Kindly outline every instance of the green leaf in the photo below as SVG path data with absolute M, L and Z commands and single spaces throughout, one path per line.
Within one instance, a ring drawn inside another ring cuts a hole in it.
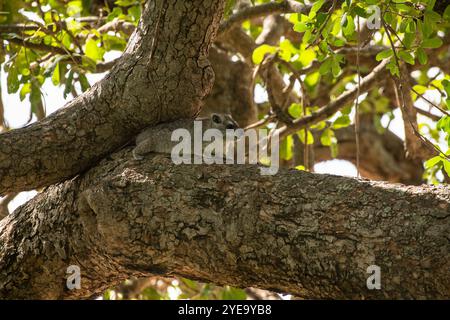
M 353 10 L 357 15 L 361 17 L 366 18 L 368 17 L 368 15 L 365 10 L 365 9 L 357 5 L 353 8 Z
M 287 39 L 284 39 L 284 40 L 280 42 L 279 47 L 280 49 L 279 54 L 280 58 L 288 62 L 291 60 L 292 56 L 298 53 L 298 49 Z
M 347 18 L 346 23 L 343 29 L 343 32 L 346 38 L 350 38 L 355 32 L 355 24 L 354 20 L 352 16 L 348 15 Z
M 303 44 L 308 43 L 311 41 L 312 37 L 312 32 L 309 28 L 304 34 L 302 40 L 302 42 Z
M 406 32 L 411 33 L 415 33 L 416 31 L 416 25 L 415 21 L 411 20 L 408 24 L 406 28 Z
M 425 39 L 422 43 L 422 47 L 425 48 L 438 48 L 442 46 L 443 42 L 439 37 L 434 37 L 436 38 Z
M 390 57 L 393 56 L 393 51 L 392 49 L 388 49 L 380 52 L 376 55 L 376 59 L 377 61 L 381 61 L 382 60 Z
M 411 53 L 410 53 L 406 51 L 400 51 L 398 54 L 399 58 L 404 61 L 408 63 L 409 64 L 413 65 L 415 64 L 415 60 Z
M 409 49 L 411 48 L 413 44 L 415 39 L 416 39 L 416 34 L 414 33 L 405 33 L 404 37 L 403 42 L 406 48 Z
M 422 48 L 418 48 L 416 53 L 417 55 L 418 60 L 421 65 L 426 65 L 428 62 L 428 57 L 424 49 Z
M 444 168 L 444 169 L 448 176 L 449 175 L 450 177 L 450 161 L 446 159 L 444 159 L 442 160 Z
M 78 1 L 71 1 L 68 3 L 66 11 L 69 16 L 75 16 L 80 14 L 83 10 L 82 5 L 82 1 L 76 0 Z
M 341 30 L 341 21 L 338 16 L 338 18 L 335 18 L 333 22 L 333 27 L 331 31 L 331 34 L 335 36 L 337 36 Z
M 115 7 L 108 16 L 107 19 L 108 22 L 114 20 L 114 19 L 119 17 L 123 15 L 123 12 L 121 8 L 119 7 Z
M 106 51 L 116 50 L 119 51 L 123 51 L 126 45 L 126 41 L 122 38 L 120 37 L 107 34 L 103 34 L 105 35 L 102 35 L 102 42 Z
M 333 59 L 330 57 L 323 61 L 319 69 L 319 73 L 322 75 L 324 75 L 330 72 L 331 71 L 331 67 L 333 63 Z
M 439 23 L 441 20 L 441 16 L 436 12 L 431 10 L 427 10 L 425 13 L 425 19 L 429 19 L 431 23 Z M 430 5 L 429 8 L 427 9 L 430 9 Z
M 450 5 L 448 5 L 445 10 L 443 16 L 443 17 L 448 23 L 450 20 Z
M 277 48 L 276 47 L 265 44 L 263 44 L 255 49 L 252 55 L 252 59 L 254 64 L 259 64 L 263 61 L 266 54 L 274 54 L 277 50 Z
M 314 143 L 314 138 L 310 130 L 307 130 L 306 133 L 306 137 L 307 143 L 305 144 L 310 145 Z M 305 143 L 305 129 L 303 129 L 299 131 L 298 130 L 297 134 L 300 140 L 304 145 Z
M 244 290 L 231 287 L 226 287 L 222 294 L 222 299 L 225 300 L 245 300 L 247 297 L 247 295 L 245 291 Z
M 405 33 L 408 22 L 409 24 L 409 19 L 405 19 L 401 21 L 398 31 L 401 33 Z
M 51 79 L 53 84 L 56 86 L 60 84 L 60 63 L 57 63 L 55 68 Z
M 428 87 L 421 85 L 416 85 L 412 88 L 420 94 L 424 94 L 428 89 Z
M 292 157 L 293 139 L 291 135 L 289 136 L 287 136 L 280 144 L 280 158 L 286 160 L 290 160 Z
M 78 76 L 79 82 L 81 86 L 82 92 L 83 92 L 87 91 L 90 87 L 90 85 L 87 78 L 84 74 L 79 74 Z
M 320 73 L 318 72 L 314 72 L 312 73 L 307 75 L 305 79 L 305 83 L 309 86 L 311 87 L 315 86 L 318 82 L 320 78 Z
M 426 169 L 429 169 L 433 167 L 441 162 L 443 158 L 440 156 L 436 156 L 426 161 L 424 165 Z
M 325 1 L 326 0 L 319 0 L 315 2 L 311 8 L 309 15 L 310 18 L 314 18 L 316 15 L 316 14 L 320 9 L 323 5 Z
M 334 77 L 338 77 L 339 73 L 340 75 L 341 69 L 341 68 L 338 60 L 334 59 L 332 62 L 332 73 Z
M 445 79 L 441 82 L 441 83 L 447 95 L 447 97 L 450 97 L 450 81 Z
M 71 57 L 68 55 L 58 55 L 48 64 L 46 65 L 45 70 L 43 74 L 45 77 L 49 77 L 53 74 L 56 67 L 59 63 L 61 61 Z
M 293 28 L 294 30 L 295 31 L 300 33 L 304 32 L 309 29 L 309 28 L 306 22 L 299 22 L 295 24 Z
M 423 34 L 427 39 L 433 32 L 433 31 L 435 24 L 430 18 L 430 16 L 425 13 L 425 16 L 423 20 L 423 24 L 422 29 Z
M 91 59 L 96 62 L 102 60 L 105 53 L 105 49 L 101 47 L 99 47 L 100 42 L 99 40 L 95 40 L 91 38 L 86 41 L 85 50 L 85 55 Z
M 129 8 L 128 9 L 128 14 L 132 17 L 134 22 L 138 22 L 140 18 L 141 14 L 141 9 L 140 5 L 135 5 L 137 6 L 133 6 Z
M 17 68 L 14 65 L 10 67 L 8 71 L 7 82 L 7 92 L 10 94 L 16 93 L 18 91 L 20 84 L 18 76 L 18 72 Z
M 67 95 L 72 92 L 71 91 L 73 86 L 73 81 L 74 71 L 72 70 L 70 70 L 66 80 L 65 83 L 65 89 L 63 94 L 64 98 L 67 98 Z
M 442 130 L 442 131 L 450 133 L 450 116 L 445 115 L 437 122 L 436 127 L 438 130 Z
M 347 115 L 343 115 L 339 117 L 333 122 L 333 128 L 336 129 L 337 129 L 349 126 L 351 123 L 350 117 Z
M 26 95 L 30 93 L 31 91 L 31 83 L 28 82 L 24 84 L 23 85 L 20 91 L 19 96 L 21 101 L 23 101 L 25 99 Z
M 296 118 L 300 118 L 303 114 L 303 109 L 301 105 L 297 103 L 293 103 L 288 109 L 289 114 L 293 117 Z
M 321 144 L 324 146 L 331 146 L 333 142 L 333 138 L 335 137 L 334 132 L 332 129 L 328 128 L 324 130 L 320 138 Z
M 87 70 L 91 71 L 95 71 L 97 65 L 95 61 L 89 57 L 88 57 L 85 55 L 81 57 L 82 59 L 82 64 Z
M 303 67 L 305 67 L 311 64 L 316 58 L 316 54 L 314 50 L 312 49 L 307 49 L 302 51 L 301 51 L 298 59 L 301 63 Z
M 387 65 L 386 67 L 390 72 L 391 74 L 395 76 L 400 77 L 400 72 L 397 65 L 394 61 L 390 61 Z

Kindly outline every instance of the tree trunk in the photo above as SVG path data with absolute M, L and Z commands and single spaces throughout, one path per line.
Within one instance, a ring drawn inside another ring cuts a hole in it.
M 132 160 L 130 149 L 124 149 L 85 174 L 72 180 L 49 188 L 0 222 L 0 298 L 66 298 L 89 297 L 127 278 L 154 275 L 178 275 L 205 281 L 242 287 L 255 287 L 294 294 L 306 298 L 450 298 L 450 188 L 428 186 L 410 187 L 295 171 L 282 170 L 275 176 L 262 176 L 256 166 L 236 165 L 174 165 L 166 155 L 154 155 L 140 163 Z M 69 291 L 65 286 L 66 270 L 71 264 L 81 267 L 81 289 Z M 381 290 L 370 290 L 366 288 L 367 269 L 371 264 L 381 267 Z

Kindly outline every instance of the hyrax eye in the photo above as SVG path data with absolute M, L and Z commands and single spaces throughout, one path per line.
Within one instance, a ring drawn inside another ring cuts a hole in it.
M 218 124 L 221 123 L 221 120 L 219 116 L 218 115 L 214 115 L 213 114 L 212 119 L 213 122 Z

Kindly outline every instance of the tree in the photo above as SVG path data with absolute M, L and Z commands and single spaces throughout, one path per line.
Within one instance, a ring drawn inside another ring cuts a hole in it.
M 440 137 L 449 140 L 450 77 L 448 60 L 450 8 L 430 1 L 415 2 L 371 1 L 316 1 L 310 4 L 287 0 L 279 2 L 263 1 L 189 1 L 168 0 L 87 2 L 46 1 L 5 3 L 2 12 L 9 12 L 0 26 L 0 36 L 3 40 L 8 92 L 27 97 L 39 122 L 0 134 L 0 193 L 8 199 L 20 191 L 45 188 L 33 199 L 0 221 L 0 298 L 78 298 L 94 296 L 130 277 L 178 275 L 223 285 L 261 288 L 310 298 L 448 298 L 450 293 L 450 194 L 447 186 L 416 186 L 425 180 L 437 184 L 448 180 L 450 153 L 439 144 Z M 257 127 L 269 126 L 283 138 L 280 151 L 283 167 L 276 176 L 261 176 L 256 165 L 174 165 L 167 155 L 152 155 L 140 163 L 132 159 L 129 141 L 144 127 L 213 111 L 231 112 L 242 126 Z M 314 163 L 334 158 L 351 160 L 365 178 L 390 181 L 386 183 L 311 173 Z M 46 78 L 64 87 L 64 95 L 73 95 L 73 100 L 52 115 L 45 116 L 40 89 Z M 381 123 L 397 109 L 402 113 L 405 133 L 404 142 Z M 80 267 L 82 284 L 79 290 L 69 290 L 65 284 L 69 266 Z M 381 269 L 382 289 L 370 290 L 366 285 L 371 265 Z M 264 86 L 269 100 L 258 105 L 253 100 L 254 85 Z M 86 74 L 109 71 L 105 78 L 90 87 Z M 104 54 L 111 50 L 123 50 L 122 57 L 105 63 Z M 426 95 L 433 90 L 438 102 Z M 378 30 L 368 22 L 380 23 Z

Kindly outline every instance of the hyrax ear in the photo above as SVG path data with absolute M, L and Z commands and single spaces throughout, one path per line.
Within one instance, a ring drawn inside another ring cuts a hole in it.
M 222 123 L 222 119 L 220 115 L 216 113 L 212 113 L 211 115 L 211 119 L 213 123 L 218 124 Z

